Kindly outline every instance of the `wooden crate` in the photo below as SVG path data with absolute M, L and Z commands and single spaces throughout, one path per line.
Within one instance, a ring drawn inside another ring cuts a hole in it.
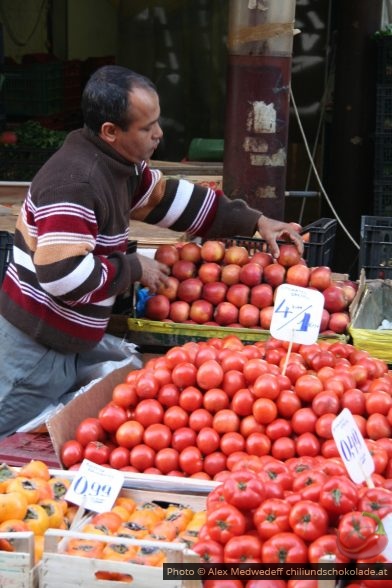
M 161 588 L 163 571 L 161 567 L 156 567 L 125 562 L 71 556 L 64 553 L 67 541 L 71 538 L 92 539 L 102 542 L 152 547 L 159 546 L 166 554 L 168 563 L 198 563 L 198 557 L 183 544 L 171 542 L 157 542 L 84 533 L 74 531 L 48 530 L 45 534 L 44 552 L 40 568 L 40 588 L 58 588 L 59 584 L 63 588 L 70 588 L 76 586 L 83 586 L 83 588 L 98 588 L 102 586 L 102 580 L 96 577 L 98 572 L 114 572 L 124 574 L 132 577 L 132 588 Z M 201 588 L 201 582 L 178 579 L 165 581 L 165 588 Z M 105 587 L 110 588 L 129 586 L 129 582 L 115 581 L 105 579 Z
M 15 552 L 0 551 L 0 586 L 6 588 L 38 588 L 38 567 L 34 565 L 34 536 L 32 532 L 10 532 L 8 533 L 0 533 L 0 539 L 12 540 Z

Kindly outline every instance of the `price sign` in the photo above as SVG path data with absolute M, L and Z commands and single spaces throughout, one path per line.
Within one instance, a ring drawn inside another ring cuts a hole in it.
M 324 304 L 324 297 L 320 291 L 287 284 L 282 284 L 277 288 L 273 314 L 271 320 L 270 331 L 273 337 L 280 340 L 303 344 L 311 344 L 317 341 L 318 337 Z
M 345 408 L 334 420 L 332 424 L 332 434 L 338 449 L 339 453 L 352 480 L 357 483 L 361 483 L 370 479 L 371 475 L 375 470 L 374 462 L 367 446 L 355 420 L 349 409 Z
M 121 489 L 124 479 L 124 473 L 120 471 L 100 466 L 86 459 L 84 459 L 71 484 L 65 496 L 65 499 L 84 508 L 97 512 L 104 512 L 111 509 Z

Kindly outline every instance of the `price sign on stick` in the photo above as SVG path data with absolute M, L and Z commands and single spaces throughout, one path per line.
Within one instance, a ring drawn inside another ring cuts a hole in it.
M 120 471 L 100 466 L 86 459 L 84 459 L 71 484 L 65 496 L 65 499 L 84 508 L 97 512 L 104 512 L 111 509 L 121 489 L 124 479 L 124 473 Z
M 349 409 L 345 408 L 333 421 L 332 426 L 332 434 L 338 450 L 350 477 L 356 483 L 361 483 L 365 481 L 370 488 L 374 486 L 371 476 L 375 469 L 374 462 L 369 450 L 353 416 Z
M 287 284 L 282 284 L 277 288 L 273 314 L 271 320 L 270 331 L 273 337 L 280 340 L 303 344 L 311 344 L 317 341 L 318 337 L 324 304 L 324 297 L 320 291 Z

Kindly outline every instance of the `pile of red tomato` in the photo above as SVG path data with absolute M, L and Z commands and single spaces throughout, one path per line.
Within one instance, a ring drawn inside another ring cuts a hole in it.
M 247 346 L 232 334 L 222 339 L 216 338 L 203 342 L 191 342 L 171 348 L 163 355 L 150 358 L 142 369 L 131 371 L 124 382 L 114 388 L 109 402 L 96 414 L 78 424 L 74 437 L 61 447 L 61 456 L 64 467 L 76 469 L 84 458 L 113 468 L 137 472 L 196 477 L 221 481 L 239 459 L 245 456 L 268 456 L 284 461 L 297 457 L 338 457 L 338 452 L 330 430 L 334 418 L 345 407 L 351 411 L 375 460 L 375 477 L 392 478 L 392 380 L 386 364 L 349 344 L 341 342 L 319 342 L 312 345 L 294 345 L 286 363 L 287 343 L 271 339 Z
M 318 564 L 322 558 L 333 556 L 335 564 L 368 564 L 383 563 L 387 561 L 382 554 L 387 542 L 386 536 L 379 533 L 375 519 L 381 519 L 392 512 L 392 490 L 385 487 L 368 488 L 364 485 L 359 487 L 348 478 L 343 464 L 336 458 L 293 458 L 284 463 L 269 457 L 245 457 L 236 463 L 224 481 L 211 492 L 207 499 L 207 519 L 199 534 L 198 541 L 192 548 L 204 563 L 289 564 Z M 307 580 L 281 580 L 269 579 L 264 583 L 248 581 L 246 588 L 265 586 L 272 588 L 317 588 L 317 581 Z M 388 586 L 388 581 L 368 580 L 354 586 Z M 241 580 L 231 580 L 227 587 L 242 586 Z M 346 547 L 342 555 L 342 543 Z

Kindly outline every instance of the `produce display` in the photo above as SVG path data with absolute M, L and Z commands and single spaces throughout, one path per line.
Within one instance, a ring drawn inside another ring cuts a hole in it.
M 349 321 L 348 309 L 357 291 L 357 284 L 349 280 L 333 280 L 332 270 L 327 266 L 309 268 L 292 243 L 280 243 L 280 257 L 275 261 L 266 249 L 251 254 L 244 245 L 225 246 L 225 242 L 210 240 L 201 244 L 190 242 L 160 245 L 156 250 L 155 258 L 170 267 L 169 284 L 147 299 L 144 309 L 144 316 L 149 319 L 179 323 L 204 324 L 234 328 L 241 327 L 269 330 L 274 306 L 275 293 L 278 286 L 284 283 L 302 287 L 316 289 L 322 292 L 325 300 L 320 329 L 321 334 L 345 334 Z
M 294 344 L 287 358 L 289 344 L 272 338 L 246 346 L 235 334 L 202 342 L 188 342 L 170 349 L 163 355 L 150 358 L 143 368 L 131 371 L 123 382 L 114 387 L 110 401 L 97 414 L 82 420 L 76 428 L 75 436 L 64 443 L 60 449 L 62 462 L 66 468 L 78 468 L 83 458 L 118 469 L 139 472 L 198 477 L 220 481 L 241 456 L 271 456 L 280 460 L 306 456 L 338 457 L 338 451 L 330 429 L 333 421 L 344 407 L 350 410 L 376 462 L 376 474 L 391 478 L 392 380 L 386 364 L 345 342 L 320 341 L 311 345 Z

